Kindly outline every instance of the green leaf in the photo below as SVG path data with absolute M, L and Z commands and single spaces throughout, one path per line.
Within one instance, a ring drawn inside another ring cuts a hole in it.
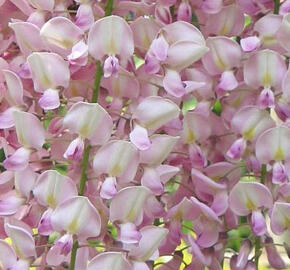
M 215 104 L 213 106 L 212 110 L 216 115 L 220 116 L 222 112 L 222 106 L 220 100 L 216 100 Z

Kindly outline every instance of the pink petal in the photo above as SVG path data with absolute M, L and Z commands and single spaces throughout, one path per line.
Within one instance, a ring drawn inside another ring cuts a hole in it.
M 15 253 L 12 247 L 5 241 L 1 239 L 0 242 L 0 251 L 1 249 L 0 258 L 1 264 L 3 267 L 3 269 L 8 269 L 12 267 L 13 267 L 17 260 L 16 254 Z
M 77 191 L 75 183 L 69 177 L 65 176 L 54 170 L 47 170 L 42 173 L 38 178 L 35 186 L 33 190 L 33 193 L 38 203 L 44 206 L 48 206 L 54 208 L 61 203 L 68 199 L 77 195 Z
M 60 17 L 54 17 L 47 21 L 43 26 L 40 31 L 40 35 L 50 48 L 53 51 L 62 55 L 67 55 L 69 50 L 79 41 L 81 40 L 83 32 L 80 28 L 75 25 L 72 21 L 67 18 L 59 16 Z
M 112 200 L 110 206 L 110 219 L 112 222 L 117 221 L 123 223 L 133 223 L 137 225 L 141 224 L 140 216 L 142 217 L 143 210 L 145 202 L 150 195 L 151 192 L 147 188 L 140 186 L 135 186 L 133 187 L 128 187 L 124 188 L 118 192 Z M 122 206 L 120 209 L 120 204 Z
M 22 82 L 18 76 L 18 75 L 11 71 L 7 70 L 2 70 L 3 74 L 4 74 L 7 86 L 6 98 L 11 106 L 23 105 L 23 87 Z
M 153 41 L 150 47 L 150 50 L 154 56 L 155 56 L 158 61 L 165 61 L 167 57 L 167 53 L 168 51 L 169 45 L 163 36 L 164 35 L 159 35 L 159 37 L 153 40 Z
M 28 198 L 31 194 L 31 192 L 35 184 L 38 174 L 33 171 L 30 167 L 28 167 L 24 170 L 20 171 L 16 171 L 14 174 L 15 189 L 21 194 L 21 196 Z
M 12 225 L 6 222 L 4 225 L 5 229 L 6 234 L 7 233 L 8 237 L 10 237 L 12 242 L 12 245 L 18 256 L 19 257 L 23 259 L 27 259 L 31 257 L 36 257 L 35 245 L 34 240 L 31 234 L 22 228 L 15 225 Z
M 75 23 L 78 27 L 84 31 L 86 31 L 90 29 L 94 22 L 94 15 L 92 7 L 90 4 L 88 4 L 84 3 L 80 5 L 77 11 Z
M 0 194 L 4 194 L 11 190 L 13 190 L 12 189 L 14 185 L 14 173 L 10 171 L 5 171 L 1 173 L 0 174 Z
M 218 87 L 224 90 L 229 90 L 229 91 L 233 90 L 238 87 L 238 82 L 234 75 L 233 71 L 229 70 L 228 71 L 224 71 L 221 76 L 219 83 L 217 87 Z
M 84 66 L 87 64 L 88 58 L 88 46 L 83 42 L 85 41 L 81 40 L 72 47 L 72 52 L 68 56 L 69 63 L 73 65 Z
M 51 222 L 54 229 L 58 231 L 66 230 L 69 234 L 77 234 L 81 238 L 85 239 L 91 237 L 95 237 L 100 234 L 101 226 L 101 219 L 99 214 L 97 210 L 88 199 L 87 197 L 76 196 L 66 200 L 57 206 L 51 217 Z
M 240 160 L 244 153 L 247 146 L 246 140 L 244 138 L 240 138 L 235 141 L 227 152 L 226 155 L 230 158 L 234 160 Z
M 40 37 L 40 30 L 35 24 L 28 22 L 24 22 L 21 21 L 17 22 L 9 23 L 9 27 L 11 27 L 14 31 L 17 43 L 20 48 L 21 52 L 26 55 L 29 55 L 31 52 L 36 51 L 41 51 L 45 49 L 45 47 Z
M 201 8 L 203 11 L 203 12 L 207 13 L 212 14 L 218 13 L 222 8 L 223 4 L 222 5 L 222 0 L 210 1 L 212 0 L 204 0 L 206 1 L 202 1 Z
M 38 103 L 42 109 L 47 110 L 52 110 L 58 108 L 60 105 L 59 94 L 58 90 L 52 89 L 48 89 L 46 90 L 45 90 L 42 96 L 39 100 Z
M 60 86 L 65 87 L 65 88 L 69 86 L 70 74 L 68 64 L 62 57 L 57 54 L 53 53 L 43 52 L 31 53 L 27 59 L 27 60 L 32 73 L 33 83 L 34 81 L 34 88 L 36 92 L 42 92 L 49 88 L 55 89 Z
M 189 147 L 189 157 L 191 161 L 192 165 L 194 168 L 198 168 L 202 169 L 202 168 L 206 167 L 207 163 L 207 161 L 206 157 L 200 148 L 197 144 L 191 144 Z
M 156 169 L 157 172 L 159 176 L 162 183 L 164 184 L 166 183 L 180 171 L 181 170 L 177 167 L 169 165 L 163 164 L 165 165 L 159 165 Z
M 4 160 L 3 165 L 5 168 L 5 169 L 13 171 L 21 171 L 28 167 L 29 159 L 31 151 L 31 150 L 22 147 L 18 149 L 14 152 L 14 153 Z
M 180 20 L 188 22 L 191 22 L 192 16 L 192 11 L 191 7 L 189 3 L 184 1 L 185 2 L 181 2 L 178 8 L 177 16 L 177 20 L 180 21 Z
M 169 47 L 168 52 L 168 56 L 166 60 L 166 64 L 168 64 L 171 69 L 179 70 L 183 69 L 200 60 L 205 53 L 208 52 L 208 48 L 203 44 L 197 44 L 199 43 L 183 40 L 174 43 Z
M 101 187 L 100 194 L 101 198 L 108 199 L 112 199 L 117 193 L 116 185 L 117 185 L 115 177 L 106 177 L 106 178 Z
M 284 165 L 280 162 L 275 162 L 273 166 L 272 179 L 272 183 L 275 184 L 282 184 L 287 182 L 287 173 Z
M 69 110 L 65 116 L 63 120 L 63 125 L 69 129 L 72 132 L 79 134 L 82 138 L 86 138 L 90 140 L 91 144 L 96 145 L 100 145 L 105 143 L 110 138 L 113 126 L 113 123 L 111 118 L 107 111 L 97 103 L 78 102 L 73 105 Z
M 151 142 L 152 144 L 150 148 L 146 150 L 140 152 L 140 162 L 146 164 L 150 166 L 159 165 L 165 160 L 174 147 L 177 142 L 179 138 L 180 137 L 175 137 L 163 134 L 163 135 L 156 134 L 151 137 Z
M 103 269 L 126 270 L 133 270 L 131 264 L 128 262 L 123 253 L 117 252 L 103 252 L 105 253 L 101 253 L 96 256 L 90 261 L 88 265 L 87 270 Z
M 254 36 L 249 36 L 251 37 L 248 37 L 241 39 L 240 44 L 241 42 L 241 46 L 244 52 L 251 52 L 259 48 L 260 46 L 260 39 L 258 37 Z
M 63 156 L 64 156 L 64 158 L 75 161 L 79 161 L 82 160 L 83 156 L 84 146 L 84 140 L 79 137 L 75 139 L 69 144 L 69 145 Z
M 163 82 L 163 86 L 166 91 L 173 96 L 179 98 L 183 96 L 186 93 L 185 88 L 181 80 L 180 74 L 176 71 L 171 69 L 166 69 L 165 78 L 164 76 Z
M 257 103 L 261 109 L 272 108 L 276 107 L 275 106 L 275 98 L 274 94 L 270 88 L 264 88 L 262 92 L 261 92 L 259 97 Z
M 53 10 L 55 2 L 55 0 L 29 0 L 30 4 L 35 8 L 40 10 L 51 11 Z
M 42 124 L 38 118 L 34 115 L 31 113 L 24 112 L 20 111 L 14 111 L 13 114 L 13 119 L 14 119 L 17 136 L 19 143 L 23 145 L 25 147 L 30 148 L 41 149 L 45 141 L 45 131 Z
M 118 177 L 118 180 L 128 182 L 132 181 L 135 176 L 139 162 L 139 157 L 138 150 L 130 143 L 126 141 L 119 140 L 115 140 L 109 142 L 100 148 L 97 152 L 94 158 L 93 165 L 95 172 L 99 175 L 105 173 L 112 177 Z M 108 160 L 108 163 L 103 162 L 104 160 Z
M 229 197 L 229 205 L 232 211 L 236 214 L 240 216 L 245 216 L 258 209 L 262 207 L 267 208 L 271 208 L 273 203 L 272 195 L 267 187 L 259 183 L 255 182 L 238 182 L 231 191 Z
M 249 240 L 245 240 L 242 244 L 240 248 L 239 253 L 237 258 L 236 267 L 239 268 L 243 269 L 246 265 L 248 261 L 248 257 L 251 251 L 252 247 L 251 242 Z
M 145 59 L 145 69 L 146 73 L 151 74 L 155 74 L 159 71 L 161 66 L 159 61 L 156 58 L 156 57 L 149 53 L 147 53 Z
M 141 125 L 147 129 L 155 130 L 172 120 L 178 117 L 180 110 L 178 106 L 173 102 L 171 100 L 167 99 L 157 96 L 151 96 L 142 100 L 134 111 L 133 114 L 133 119 L 137 119 Z
M 290 153 L 285 149 L 289 149 L 290 145 L 289 137 L 290 135 L 290 129 L 284 126 L 279 126 L 274 128 L 269 129 L 262 133 L 258 139 L 256 145 L 256 155 L 258 160 L 262 163 L 268 164 L 267 163 L 272 160 L 279 161 L 286 160 L 284 161 L 290 160 Z M 267 145 L 267 147 L 264 146 Z
M 118 76 L 119 66 L 119 59 L 114 56 L 108 56 L 105 61 L 104 64 L 103 70 L 104 72 L 104 78 L 108 78 L 112 76 Z
M 42 215 L 37 228 L 40 235 L 44 235 L 48 236 L 54 232 L 54 230 L 51 223 L 51 216 L 53 212 L 53 209 L 49 208 L 42 214 Z
M 142 237 L 139 243 L 139 246 L 130 250 L 129 255 L 130 256 L 135 260 L 140 261 L 145 261 L 149 259 L 158 248 L 159 246 L 166 236 L 168 232 L 168 230 L 164 228 L 153 226 L 144 226 L 140 231 Z
M 149 149 L 151 145 L 150 139 L 149 139 L 147 130 L 141 126 L 136 124 L 133 130 L 129 135 L 130 139 L 131 142 L 141 151 Z
M 14 126 L 13 112 L 18 109 L 14 108 L 16 107 L 11 107 L 4 111 L 5 112 L 0 113 L 0 129 L 5 129 L 10 128 Z
M 211 134 L 212 132 L 208 117 L 207 117 L 196 112 L 187 112 L 183 120 L 183 135 L 184 141 L 188 144 L 190 144 L 196 142 L 196 141 L 201 142 L 205 141 Z
M 120 226 L 120 241 L 123 243 L 128 244 L 139 243 L 140 240 L 142 236 L 140 232 L 137 229 L 135 224 L 131 223 L 126 223 L 118 225 Z
M 144 169 L 144 173 L 141 179 L 141 184 L 151 190 L 153 194 L 157 195 L 161 195 L 164 191 L 164 187 L 161 181 L 157 171 L 154 169 L 149 167 Z
M 133 35 L 131 30 L 128 24 L 122 17 L 112 15 L 103 18 L 95 22 L 91 28 L 89 32 L 88 39 L 89 52 L 92 57 L 100 61 L 105 55 L 119 55 L 121 59 L 128 59 L 132 54 L 133 56 L 134 48 Z
M 285 262 L 284 262 L 280 253 L 277 249 L 273 242 L 272 238 L 268 238 L 267 236 L 265 243 L 266 242 L 265 248 L 267 256 L 268 261 L 271 267 L 275 268 L 276 269 L 285 269 L 286 267 Z
M 15 193 L 15 192 L 12 191 L 0 196 L 0 215 L 3 216 L 10 216 L 14 214 L 19 210 L 20 206 L 24 204 L 25 200 L 26 199 L 22 198 Z
M 271 217 L 271 221 L 270 223 L 272 231 L 277 235 L 281 235 L 285 230 L 289 229 L 287 223 L 290 219 L 290 203 L 282 202 L 275 202 L 275 203 L 272 210 Z
M 263 50 L 253 53 L 250 58 L 245 62 L 244 67 L 244 79 L 246 84 L 253 87 L 257 88 L 263 86 L 266 88 L 271 86 L 279 88 L 286 72 L 286 66 L 284 60 L 280 54 L 274 51 L 268 50 Z
M 264 235 L 267 231 L 267 228 L 265 219 L 263 215 L 260 211 L 254 211 L 252 212 L 251 221 L 251 226 L 254 234 L 258 236 Z

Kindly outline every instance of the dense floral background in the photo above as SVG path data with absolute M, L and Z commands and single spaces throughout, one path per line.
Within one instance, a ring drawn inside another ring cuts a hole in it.
M 276 269 L 290 269 L 290 68 L 290 0 L 142 0 L 138 1 L 106 0 L 0 0 L 0 270 L 154 270 L 176 270 L 229 269 L 233 270 Z

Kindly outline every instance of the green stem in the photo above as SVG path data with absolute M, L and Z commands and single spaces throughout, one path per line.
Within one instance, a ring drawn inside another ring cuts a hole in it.
M 83 158 L 81 166 L 81 176 L 79 188 L 79 194 L 81 197 L 84 193 L 85 186 L 87 178 L 87 176 L 86 171 L 88 166 L 89 154 L 91 147 L 89 144 L 85 149 L 84 151 Z
M 79 241 L 75 240 L 71 253 L 71 258 L 70 263 L 69 270 L 74 270 L 75 268 L 76 257 L 77 253 L 78 246 L 78 242 Z
M 100 61 L 97 61 L 96 66 L 96 73 L 94 85 L 93 92 L 92 101 L 90 102 L 95 103 L 99 100 L 98 99 L 100 86 L 102 74 L 103 74 L 101 63 Z
M 105 16 L 110 16 L 112 14 L 113 8 L 114 0 L 108 0 L 106 4 L 105 11 Z
M 260 237 L 256 237 L 255 246 L 255 257 L 254 255 L 255 261 L 255 268 L 258 269 L 260 268 L 258 268 L 259 264 L 259 260 L 261 253 L 261 239 Z
M 266 179 L 266 171 L 267 173 L 266 168 L 266 164 L 262 164 L 261 173 L 261 183 L 264 184 Z
M 280 4 L 280 0 L 273 0 L 274 2 L 274 14 L 279 14 Z

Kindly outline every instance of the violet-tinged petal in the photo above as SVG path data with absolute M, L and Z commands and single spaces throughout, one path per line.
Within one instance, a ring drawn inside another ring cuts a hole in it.
M 244 138 L 240 138 L 235 141 L 227 152 L 226 155 L 230 158 L 236 160 L 237 160 L 241 159 L 242 155 L 243 155 L 247 145 L 246 140 Z
M 155 74 L 159 72 L 161 65 L 160 67 L 160 63 L 156 58 L 156 57 L 149 52 L 149 53 L 146 54 L 145 59 L 145 71 L 149 74 Z
M 87 3 L 84 3 L 80 5 L 77 11 L 75 23 L 78 27 L 84 31 L 86 31 L 90 29 L 94 22 L 94 14 L 92 6 L 90 3 L 86 4 Z
M 119 66 L 119 62 L 118 58 L 117 58 L 113 55 L 107 57 L 104 63 L 104 68 L 103 66 L 104 72 L 104 77 L 107 78 L 111 77 L 112 76 L 118 76 Z
M 4 111 L 5 112 L 0 113 L 0 129 L 5 129 L 10 128 L 14 126 L 13 112 L 18 109 L 15 107 L 11 107 Z
M 282 184 L 286 182 L 287 182 L 287 173 L 284 165 L 280 162 L 275 162 L 273 166 L 272 173 L 272 182 L 275 184 Z
M 221 76 L 219 83 L 217 87 L 221 88 L 221 89 L 230 91 L 236 89 L 238 85 L 238 82 L 232 70 L 227 70 L 222 73 Z
M 275 97 L 273 91 L 269 88 L 268 87 L 263 89 L 259 96 L 257 103 L 261 109 L 272 108 L 276 107 L 275 106 Z
M 156 195 L 161 195 L 164 191 L 164 187 L 161 181 L 157 171 L 153 168 L 148 167 L 144 169 L 144 173 L 141 179 L 141 184 L 149 189 Z
M 42 215 L 37 228 L 40 235 L 44 235 L 49 236 L 54 230 L 52 226 L 50 218 L 53 211 L 53 209 L 49 208 L 42 214 Z
M 250 253 L 252 248 L 250 240 L 245 240 L 242 244 L 240 248 L 239 253 L 237 258 L 236 267 L 242 269 L 245 267 L 248 261 L 248 257 Z
M 163 35 L 159 35 L 159 37 L 153 40 L 153 41 L 150 47 L 150 51 L 151 51 L 158 61 L 164 61 L 166 60 L 168 51 L 169 45 L 165 39 Z
M 75 161 L 79 161 L 81 160 L 83 156 L 84 146 L 84 142 L 82 138 L 79 137 L 75 139 L 70 143 L 63 156 L 64 156 L 64 158 Z
M 26 148 L 22 147 L 18 149 L 13 154 L 4 160 L 3 165 L 5 168 L 5 169 L 13 171 L 19 171 L 23 170 L 28 166 L 30 153 L 32 151 Z
M 179 98 L 186 94 L 184 83 L 183 85 L 180 75 L 177 71 L 170 69 L 166 69 L 165 76 L 163 80 L 163 86 L 166 91 L 173 96 Z
M 178 8 L 177 15 L 177 19 L 178 21 L 182 21 L 191 22 L 192 16 L 192 10 L 191 6 L 188 1 L 182 1 L 179 6 Z
M 131 142 L 140 150 L 147 150 L 149 147 L 150 149 L 151 144 L 150 140 L 148 136 L 148 131 L 143 127 L 137 124 L 136 124 L 133 130 L 129 135 L 130 139 Z
M 267 237 L 265 243 L 265 248 L 268 261 L 271 267 L 275 268 L 276 269 L 285 269 L 286 267 L 285 263 L 282 258 L 275 245 L 273 242 L 272 238 Z
M 260 44 L 260 39 L 258 37 L 254 36 L 249 36 L 251 37 L 242 38 L 240 42 L 242 48 L 244 52 L 251 52 L 259 48 Z
M 100 194 L 101 198 L 106 199 L 112 199 L 117 193 L 116 184 L 116 178 L 114 177 L 107 177 L 103 183 L 101 187 Z
M 264 235 L 267 231 L 267 228 L 265 219 L 261 211 L 256 211 L 256 210 L 252 212 L 251 221 L 251 226 L 254 234 L 258 236 Z
M 207 165 L 207 160 L 205 155 L 202 151 L 200 147 L 196 144 L 192 144 L 190 145 L 189 146 L 189 157 L 193 167 L 196 168 L 202 169 L 203 168 Z
M 9 70 L 2 70 L 3 73 L 6 81 L 7 87 L 7 91 L 5 95 L 5 96 L 11 106 L 14 106 L 23 105 L 23 87 L 21 79 L 19 78 L 17 74 Z
M 132 223 L 124 223 L 119 225 L 120 229 L 120 235 L 119 240 L 123 243 L 128 244 L 139 243 L 140 240 L 142 236 L 140 232 L 137 229 L 136 225 Z
M 45 110 L 52 110 L 58 108 L 60 105 L 59 94 L 58 90 L 54 89 L 48 89 L 46 90 L 45 90 L 42 96 L 39 100 L 38 103 L 41 108 Z
M 120 252 L 103 252 L 94 257 L 89 263 L 87 269 L 88 270 L 102 269 L 119 270 L 133 270 L 132 266 L 127 260 L 124 254 Z

